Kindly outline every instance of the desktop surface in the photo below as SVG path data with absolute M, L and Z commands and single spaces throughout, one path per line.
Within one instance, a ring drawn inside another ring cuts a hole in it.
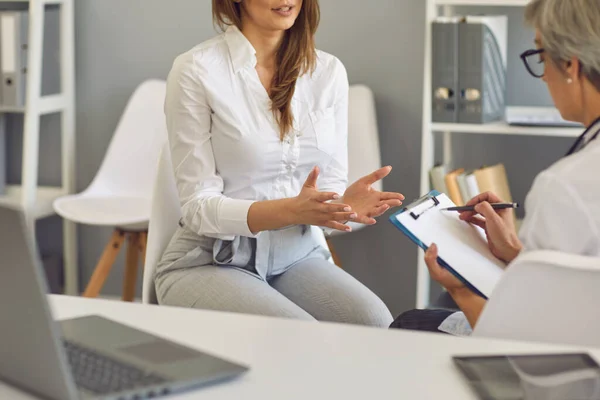
M 186 399 L 221 400 L 239 398 L 250 400 L 281 399 L 334 399 L 397 398 L 436 398 L 468 400 L 478 398 L 453 363 L 452 356 L 480 354 L 519 354 L 584 351 L 599 359 L 600 350 L 475 338 L 460 338 L 444 335 L 310 322 L 235 314 L 59 296 L 49 296 L 55 318 L 63 319 L 96 314 L 124 323 L 133 324 L 139 328 L 200 350 L 250 366 L 250 372 L 237 380 L 170 397 L 174 399 Z M 0 384 L 0 399 L 28 400 L 32 397 Z

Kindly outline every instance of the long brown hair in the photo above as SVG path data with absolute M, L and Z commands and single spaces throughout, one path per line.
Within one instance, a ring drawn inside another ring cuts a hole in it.
M 318 0 L 303 0 L 302 8 L 293 27 L 286 31 L 282 42 L 277 54 L 277 69 L 274 76 L 269 95 L 272 103 L 272 110 L 279 126 L 281 140 L 292 129 L 294 120 L 291 104 L 298 78 L 306 73 L 312 73 L 316 67 L 317 57 L 314 38 L 320 19 L 320 9 Z M 213 0 L 213 21 L 224 31 L 228 25 L 236 25 L 241 31 L 242 27 L 241 14 L 242 16 L 241 4 L 233 0 Z

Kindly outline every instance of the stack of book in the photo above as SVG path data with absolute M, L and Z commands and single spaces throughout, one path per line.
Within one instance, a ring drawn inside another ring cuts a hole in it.
M 465 168 L 452 169 L 446 165 L 436 165 L 430 172 L 432 187 L 438 191 L 447 194 L 456 205 L 461 206 L 481 193 L 491 191 L 500 197 L 503 202 L 513 202 L 504 164 L 498 164 L 491 166 L 487 166 L 477 169 L 465 170 Z

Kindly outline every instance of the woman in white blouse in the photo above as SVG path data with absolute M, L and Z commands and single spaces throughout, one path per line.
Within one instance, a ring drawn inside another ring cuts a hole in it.
M 399 206 L 404 198 L 401 194 L 376 192 L 370 185 L 390 174 L 391 168 L 383 168 L 347 187 L 348 80 L 344 67 L 337 58 L 315 49 L 314 36 L 319 20 L 319 0 L 213 0 L 213 18 L 226 32 L 177 57 L 169 76 L 165 107 L 171 154 L 181 203 L 183 218 L 157 269 L 156 284 L 160 304 L 304 319 L 311 319 L 387 327 L 393 319 L 383 302 L 362 284 L 328 261 L 330 255 L 324 240 L 323 229 L 350 230 L 347 221 L 369 224 L 392 207 Z

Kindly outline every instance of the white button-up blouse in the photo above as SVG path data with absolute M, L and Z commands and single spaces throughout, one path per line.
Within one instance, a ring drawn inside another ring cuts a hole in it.
M 348 78 L 343 64 L 332 55 L 319 51 L 316 69 L 313 74 L 306 74 L 298 79 L 292 102 L 294 129 L 281 141 L 279 127 L 272 113 L 270 99 L 257 74 L 255 50 L 251 44 L 237 28 L 232 26 L 224 33 L 195 47 L 177 58 L 168 77 L 165 107 L 170 148 L 185 227 L 199 235 L 230 241 L 240 237 L 258 238 L 258 250 L 274 246 L 273 233 L 253 235 L 249 229 L 247 219 L 248 211 L 253 202 L 293 197 L 298 195 L 309 173 L 314 166 L 320 166 L 319 190 L 337 192 L 342 196 L 347 186 Z M 313 243 L 323 244 L 323 233 L 320 228 L 310 227 Z M 290 235 L 290 246 L 294 243 L 294 235 Z M 287 244 L 278 239 L 278 246 Z

